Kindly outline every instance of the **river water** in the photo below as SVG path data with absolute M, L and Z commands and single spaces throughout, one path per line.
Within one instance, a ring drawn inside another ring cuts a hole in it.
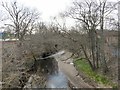
M 68 88 L 68 81 L 64 73 L 59 70 L 60 71 L 56 74 L 50 75 L 48 77 L 48 81 L 46 86 L 48 87 L 46 88 Z
M 67 78 L 63 72 L 59 70 L 61 69 L 58 68 L 57 72 L 53 74 L 48 75 L 47 80 L 46 88 L 64 88 L 64 89 L 68 88 L 68 82 Z M 57 57 L 57 58 L 61 56 L 61 55 L 65 53 L 64 51 L 61 51 L 57 53 L 52 55 L 51 56 L 55 58 Z M 56 61 L 58 61 L 57 59 Z M 55 71 L 54 70 L 54 72 L 55 72 Z

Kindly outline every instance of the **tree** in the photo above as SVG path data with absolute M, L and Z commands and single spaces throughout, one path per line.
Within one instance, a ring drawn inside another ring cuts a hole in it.
M 87 31 L 89 39 L 89 44 L 90 42 L 89 46 L 91 50 L 91 54 L 93 62 L 91 62 L 91 60 L 87 57 L 89 57 L 86 52 L 84 48 L 85 48 L 83 44 L 81 42 L 81 47 L 85 55 L 87 60 L 88 60 L 90 64 L 92 69 L 95 70 L 96 66 L 95 65 L 96 61 L 95 63 L 96 57 L 95 55 L 96 51 L 96 37 L 97 39 L 96 34 L 96 29 L 99 23 L 98 16 L 98 12 L 96 12 L 99 8 L 99 7 L 96 3 L 91 1 L 92 2 L 73 2 L 74 6 L 74 7 L 71 8 L 69 12 L 66 12 L 66 15 L 72 18 L 77 20 L 82 23 L 83 26 L 86 31 Z
M 25 7 L 22 6 L 22 7 L 19 6 L 17 2 L 13 2 L 10 4 L 6 3 L 2 3 L 3 8 L 4 8 L 7 13 L 9 17 L 10 23 L 6 24 L 5 25 L 13 27 L 14 33 L 15 33 L 17 38 L 20 40 L 24 40 L 24 36 L 29 32 L 32 32 L 33 26 L 32 28 L 33 24 L 37 21 L 35 20 L 39 18 L 39 13 L 35 10 L 30 10 L 29 8 Z
M 89 62 L 93 70 L 95 70 L 100 66 L 98 65 L 102 64 L 103 72 L 106 72 L 108 70 L 107 67 L 105 56 L 104 50 L 105 40 L 104 33 L 104 29 L 105 17 L 106 17 L 115 9 L 113 8 L 116 4 L 107 3 L 107 0 L 103 1 L 98 1 L 100 2 L 89 0 L 91 1 L 86 1 L 82 2 L 74 1 L 73 3 L 73 7 L 70 8 L 69 11 L 65 12 L 65 16 L 70 17 L 76 20 L 81 24 L 82 22 L 82 25 L 87 32 L 89 42 L 88 47 L 89 49 L 90 47 L 90 56 L 88 56 L 84 48 L 84 44 L 81 43 L 81 47 L 86 57 L 86 58 Z M 93 58 L 88 58 L 88 57 L 92 57 Z M 102 63 L 99 63 L 100 62 Z

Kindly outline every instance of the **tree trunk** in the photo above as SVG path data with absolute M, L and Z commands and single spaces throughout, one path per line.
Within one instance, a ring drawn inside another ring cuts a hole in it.
M 104 30 L 104 16 L 105 12 L 106 0 L 103 4 L 103 5 L 100 10 L 100 24 L 101 34 L 100 32 L 101 36 L 100 41 L 101 45 L 100 46 L 101 58 L 102 72 L 105 73 L 109 70 L 108 69 L 105 56 L 105 51 L 104 53 L 105 47 L 104 49 L 105 45 L 105 41 Z
M 100 44 L 99 39 L 100 38 L 96 37 L 96 50 L 97 48 L 96 55 L 96 68 L 99 68 L 100 54 Z
M 96 41 L 95 37 L 96 39 L 95 34 L 95 29 L 93 28 L 90 30 L 89 31 L 90 43 L 90 47 L 92 54 L 92 58 L 93 62 L 92 60 L 94 71 L 96 68 L 96 64 L 95 66 L 96 62 L 96 52 L 95 54 L 96 50 Z
M 102 69 L 103 73 L 106 73 L 108 70 L 107 64 L 105 58 L 106 60 L 105 56 L 105 52 L 104 51 L 105 47 L 104 49 L 105 43 L 104 30 L 103 26 L 104 28 L 104 16 L 102 16 L 101 19 L 101 43 L 100 41 L 101 45 L 100 47 L 101 55 L 101 60 L 102 64 L 101 62 L 102 66 Z
M 85 50 L 83 45 L 81 43 L 81 47 L 86 58 L 89 63 L 89 65 L 90 65 L 92 70 L 94 70 L 94 68 L 89 58 L 88 57 L 88 56 Z

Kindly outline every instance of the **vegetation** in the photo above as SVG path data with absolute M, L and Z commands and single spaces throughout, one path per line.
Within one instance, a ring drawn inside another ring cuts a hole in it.
M 6 11 L 8 13 L 6 13 L 8 16 L 11 23 L 4 24 L 6 25 L 4 26 L 10 27 L 11 27 L 11 28 L 13 31 L 15 35 L 15 38 L 16 36 L 19 40 L 23 40 L 25 35 L 28 33 L 31 34 L 33 29 L 33 27 L 35 23 L 39 17 L 39 14 L 35 9 L 33 10 L 30 9 L 21 5 L 20 7 L 19 4 L 15 1 L 13 2 L 11 2 L 11 4 L 3 2 L 2 1 L 2 6 Z
M 85 46 L 82 42 L 80 43 L 81 49 L 84 53 L 84 54 L 92 69 L 94 71 L 98 69 L 101 64 L 102 70 L 102 72 L 105 73 L 109 70 L 108 69 L 106 62 L 105 49 L 104 45 L 105 47 L 105 37 L 104 32 L 105 28 L 104 25 L 106 20 L 107 22 L 106 17 L 110 16 L 109 15 L 109 12 L 111 12 L 116 8 L 114 8 L 116 4 L 112 4 L 111 2 L 111 6 L 107 1 L 107 0 L 102 1 L 100 0 L 99 1 L 98 3 L 96 0 L 96 2 L 92 0 L 90 0 L 84 1 L 83 2 L 79 1 L 75 1 L 73 2 L 73 6 L 63 14 L 66 16 L 72 18 L 79 22 L 79 26 L 80 24 L 84 30 L 87 34 L 87 41 L 90 43 L 85 48 Z M 89 50 L 89 55 L 85 49 L 86 48 Z M 99 28 L 99 32 L 98 30 Z M 90 57 L 92 58 L 89 58 Z
M 7 16 L 5 21 L 9 20 L 1 27 L 5 30 L 2 33 L 2 38 L 5 39 L 14 39 L 16 38 L 20 40 L 13 42 L 15 43 L 17 42 L 16 49 L 17 49 L 13 55 L 16 54 L 17 58 L 21 60 L 24 55 L 24 58 L 29 58 L 27 57 L 28 53 L 30 57 L 35 59 L 40 57 L 43 53 L 48 52 L 52 54 L 60 50 L 67 50 L 71 52 L 77 57 L 86 58 L 84 59 L 78 59 L 74 62 L 78 70 L 80 70 L 84 72 L 90 78 L 101 84 L 108 85 L 115 87 L 116 87 L 116 84 L 114 84 L 106 77 L 102 75 L 97 73 L 96 71 L 100 69 L 103 74 L 106 74 L 109 70 L 109 62 L 113 61 L 112 50 L 117 51 L 117 49 L 112 49 L 113 45 L 117 47 L 117 39 L 118 37 L 116 33 L 118 22 L 115 17 L 112 16 L 112 11 L 116 11 L 116 3 L 107 2 L 107 0 L 98 0 L 100 1 L 94 0 L 86 0 L 84 1 L 74 0 L 72 6 L 65 12 L 60 13 L 60 15 L 57 19 L 57 16 L 48 23 L 42 22 L 40 20 L 40 16 L 39 12 L 35 9 L 32 9 L 28 7 L 25 7 L 14 1 L 10 3 L 4 2 L 3 1 L 1 5 L 4 10 L 4 12 Z M 74 26 L 68 28 L 66 24 L 67 19 L 65 18 L 70 18 L 74 20 L 76 22 Z M 30 67 L 33 60 L 28 62 L 26 59 L 25 67 Z M 63 23 L 60 22 L 59 19 L 63 19 Z M 111 34 L 110 31 L 112 32 L 112 29 L 114 34 Z M 7 50 L 3 50 L 6 54 Z M 15 60 L 13 57 L 14 61 L 17 61 L 15 57 Z M 7 57 L 6 61 L 9 60 Z M 111 28 L 111 27 L 115 27 L 116 28 Z M 9 55 L 4 56 L 8 56 L 9 58 Z M 115 43 L 112 42 L 115 41 Z M 11 62 L 13 62 L 12 59 Z
M 85 59 L 78 59 L 74 61 L 74 63 L 76 67 L 79 71 L 81 71 L 86 74 L 89 78 L 96 81 L 97 83 L 102 84 L 106 86 L 113 86 L 111 87 L 116 88 L 117 86 L 117 84 L 113 83 L 105 76 L 101 74 L 97 73 L 93 71 L 92 70 L 89 64 L 88 65 L 88 61 L 87 63 Z

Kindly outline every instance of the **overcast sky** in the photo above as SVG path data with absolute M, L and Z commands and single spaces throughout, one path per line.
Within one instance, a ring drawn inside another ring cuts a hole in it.
M 16 1 L 21 4 L 28 7 L 35 8 L 41 13 L 41 16 L 44 21 L 48 21 L 49 18 L 50 20 L 50 17 L 58 15 L 60 11 L 61 12 L 64 11 L 67 7 L 71 5 L 72 1 L 73 0 L 0 0 L 1 1 L 5 2 L 6 1 L 7 2 Z
M 50 17 L 56 16 L 60 13 L 58 12 L 62 12 L 66 9 L 72 4 L 73 0 L 16 0 L 17 2 L 24 5 L 25 6 L 31 7 L 32 8 L 36 8 L 40 13 L 41 11 L 41 16 L 42 20 L 46 22 L 50 21 Z M 16 1 L 14 0 L 0 0 L 0 2 L 3 1 L 3 2 L 8 1 L 6 2 Z M 114 1 L 112 2 L 118 1 L 120 0 L 107 0 L 110 1 Z M 70 22 L 69 19 L 68 22 Z
M 73 0 L 15 0 L 22 4 L 26 6 L 36 8 L 42 13 L 41 17 L 46 21 L 52 16 L 54 16 L 58 15 L 58 13 L 63 11 L 68 7 L 70 6 Z M 5 1 L 9 2 L 10 1 L 14 1 L 12 0 L 0 0 L 1 1 Z M 117 0 L 107 0 L 110 1 L 114 1 L 112 2 L 117 1 L 119 0 Z
M 51 16 L 55 16 L 59 14 L 57 13 L 64 11 L 65 10 L 67 6 L 69 6 L 72 1 L 73 0 L 17 0 L 20 2 L 26 4 L 24 5 L 28 5 L 28 6 L 37 8 L 42 14 L 43 15 L 41 15 L 44 20 L 47 21 L 47 18 L 48 20 Z

